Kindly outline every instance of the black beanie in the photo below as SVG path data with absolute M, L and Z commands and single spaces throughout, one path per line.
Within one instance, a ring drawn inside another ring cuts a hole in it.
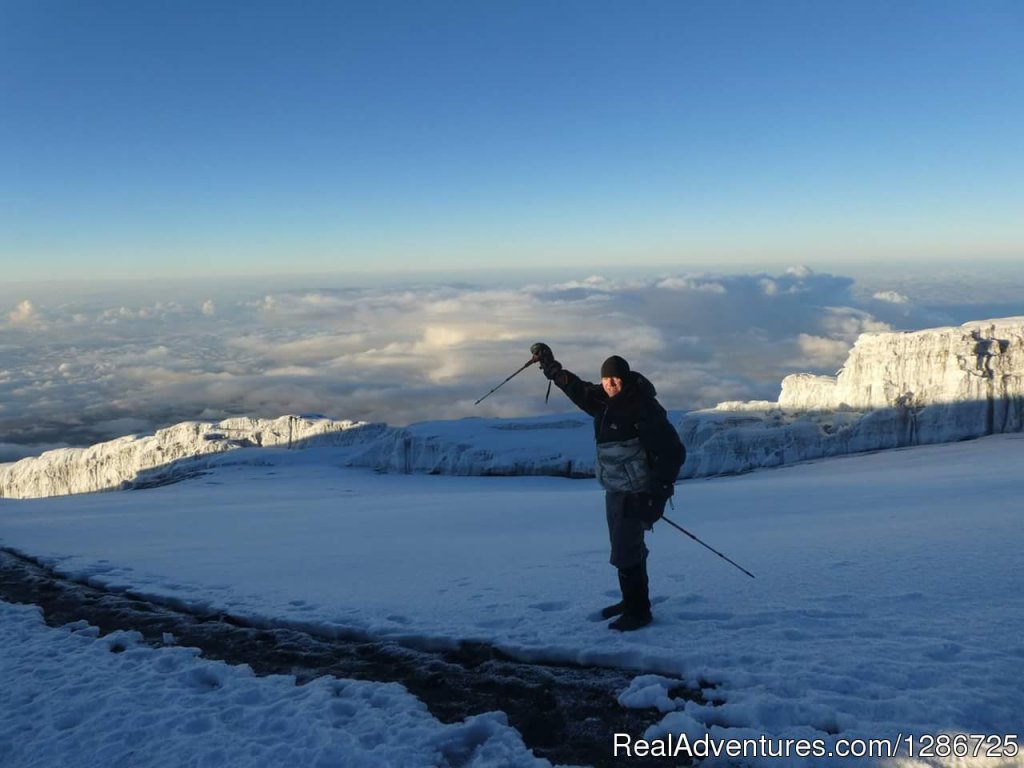
M 620 356 L 614 355 L 605 360 L 601 367 L 601 378 L 618 378 L 623 379 L 631 371 L 628 362 Z

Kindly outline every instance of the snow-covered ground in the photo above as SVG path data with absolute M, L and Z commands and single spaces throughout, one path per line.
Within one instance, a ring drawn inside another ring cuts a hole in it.
M 613 633 L 592 614 L 616 594 L 615 572 L 608 564 L 602 495 L 592 479 L 383 475 L 345 465 L 345 448 L 240 450 L 208 475 L 158 489 L 26 501 L 0 500 L 0 544 L 40 558 L 70 575 L 268 622 L 440 644 L 482 639 L 524 659 L 594 662 L 636 669 L 638 677 L 621 701 L 636 706 L 662 705 L 647 736 L 673 732 L 716 737 L 896 738 L 898 734 L 1021 734 L 1024 729 L 1024 558 L 1020 543 L 1024 435 L 1000 435 L 973 441 L 841 458 L 679 485 L 671 517 L 757 575 L 752 580 L 663 523 L 649 537 L 654 624 L 634 634 Z M 186 648 L 141 648 L 128 635 L 95 639 L 86 628 L 47 628 L 32 608 L 1 606 L 0 762 L 7 768 L 42 765 L 442 765 L 457 752 L 472 765 L 530 765 L 534 759 L 499 715 L 446 727 L 399 687 L 323 679 L 305 687 L 194 657 Z M 658 674 L 716 683 L 709 705 L 668 699 Z M 843 764 L 843 760 L 769 758 L 752 765 Z M 1020 755 L 1002 764 L 1024 765 Z M 114 642 L 128 651 L 110 654 Z
M 80 624 L 52 630 L 41 624 L 37 608 L 0 603 L 0 670 L 5 684 L 0 691 L 0 763 L 4 766 L 72 766 L 103 768 L 142 766 L 353 766 L 465 764 L 469 766 L 524 765 L 536 762 L 500 713 L 483 714 L 458 725 L 442 725 L 428 713 L 426 707 L 397 684 L 377 684 L 323 677 L 299 688 L 289 676 L 256 677 L 249 668 L 200 659 L 194 649 L 173 647 L 153 649 L 139 643 L 134 633 L 116 632 L 96 640 L 96 629 Z

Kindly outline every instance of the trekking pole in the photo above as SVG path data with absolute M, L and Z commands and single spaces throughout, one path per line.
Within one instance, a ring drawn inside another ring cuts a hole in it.
M 753 574 L 748 571 L 720 552 L 711 547 L 702 541 L 692 533 L 677 524 L 663 515 L 661 519 L 668 523 L 695 541 L 711 551 L 737 568 L 750 577 L 755 578 Z
M 539 361 L 539 356 L 535 354 L 530 360 L 503 381 L 474 403 L 476 405 L 517 375 L 527 368 Z

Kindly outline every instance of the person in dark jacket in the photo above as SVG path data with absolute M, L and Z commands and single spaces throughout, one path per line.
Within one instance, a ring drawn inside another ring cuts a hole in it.
M 601 610 L 603 618 L 619 617 L 608 626 L 619 631 L 636 630 L 652 622 L 646 564 L 648 551 L 643 536 L 663 514 L 665 505 L 674 492 L 674 483 L 685 458 L 685 450 L 663 407 L 657 402 L 655 388 L 643 375 L 631 370 L 626 360 L 616 355 L 605 360 L 601 368 L 601 384 L 588 383 L 562 367 L 547 344 L 537 343 L 530 347 L 545 376 L 563 391 L 575 405 L 593 417 L 597 452 L 596 475 L 606 493 L 606 515 L 611 547 L 610 563 L 617 568 L 622 600 Z

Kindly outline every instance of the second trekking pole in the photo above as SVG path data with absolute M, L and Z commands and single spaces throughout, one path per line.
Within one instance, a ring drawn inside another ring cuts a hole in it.
M 755 576 L 751 573 L 720 552 L 711 547 L 702 541 L 692 533 L 677 524 L 667 517 L 663 516 L 660 518 L 695 541 L 711 551 L 737 568 L 750 577 L 755 579 Z

